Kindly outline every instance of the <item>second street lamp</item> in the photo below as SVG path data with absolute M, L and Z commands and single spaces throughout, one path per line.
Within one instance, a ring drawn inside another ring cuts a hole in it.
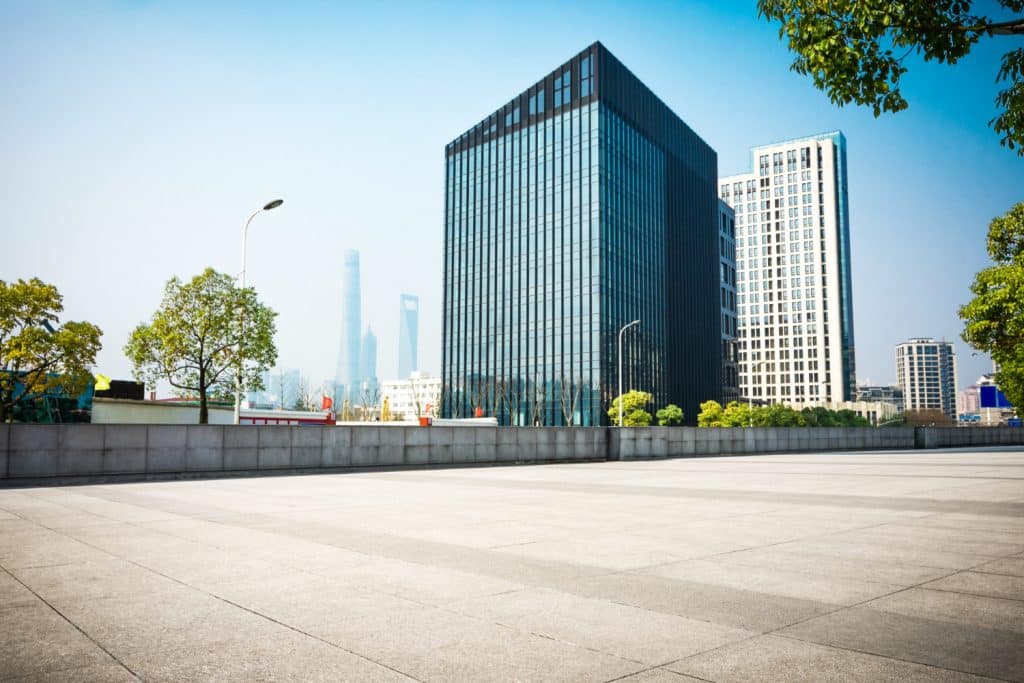
M 623 333 L 629 328 L 640 324 L 641 320 L 634 320 L 621 328 L 619 333 L 618 344 L 618 374 L 619 396 L 619 413 L 618 426 L 622 428 L 623 416 L 623 405 L 622 382 L 622 345 Z
M 240 275 L 240 289 L 244 291 L 246 283 L 246 267 L 247 235 L 250 224 L 255 217 L 262 212 L 277 208 L 283 204 L 283 199 L 276 199 L 269 202 L 249 216 L 244 225 L 242 239 L 242 267 Z M 237 425 L 240 421 L 240 408 L 242 388 L 242 380 L 243 360 L 241 352 L 242 340 L 240 335 L 237 364 L 237 369 L 233 423 Z M 244 336 L 244 313 L 242 313 L 240 334 Z

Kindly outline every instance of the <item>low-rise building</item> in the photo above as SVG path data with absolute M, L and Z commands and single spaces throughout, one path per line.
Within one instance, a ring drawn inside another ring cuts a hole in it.
M 393 419 L 412 420 L 422 416 L 428 416 L 437 417 L 440 406 L 441 392 L 441 378 L 425 376 L 417 372 L 412 372 L 408 378 L 399 380 L 388 380 L 383 383 L 382 396 L 382 402 L 387 400 L 389 411 Z

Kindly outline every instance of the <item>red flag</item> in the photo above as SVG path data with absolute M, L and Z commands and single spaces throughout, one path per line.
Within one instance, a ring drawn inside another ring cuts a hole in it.
M 322 411 L 328 411 L 332 408 L 333 402 L 331 398 L 327 396 L 322 396 Z

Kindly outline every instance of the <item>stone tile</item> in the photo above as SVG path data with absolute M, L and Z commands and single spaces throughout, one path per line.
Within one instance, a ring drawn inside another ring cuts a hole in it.
M 614 603 L 604 600 L 584 598 L 546 589 L 528 589 L 460 602 L 450 607 L 464 614 L 493 620 L 516 629 L 651 665 L 656 665 L 753 636 L 754 632 L 720 626 L 706 622 Z
M 39 599 L 28 589 L 8 573 L 0 570 L 0 609 L 29 606 L 39 602 Z
M 123 666 L 115 663 L 110 664 L 80 667 L 34 674 L 28 676 L 15 679 L 18 683 L 80 683 L 84 681 L 91 683 L 133 683 L 139 680 Z
M 1005 559 L 996 560 L 973 568 L 974 572 L 1000 574 L 1019 577 L 1024 577 L 1024 559 L 1004 558 Z
M 617 682 L 626 683 L 684 683 L 697 682 L 702 680 L 674 672 L 667 669 L 658 667 L 650 669 L 618 679 Z
M 769 594 L 836 604 L 849 605 L 896 591 L 899 586 L 834 576 L 826 576 L 771 568 L 739 566 L 715 561 L 688 560 L 640 570 L 644 573 L 682 580 L 759 592 Z
M 0 679 L 72 668 L 89 666 L 111 662 L 111 658 L 67 621 L 46 605 L 39 601 L 30 605 L 0 609 Z
M 339 625 L 326 639 L 356 653 L 404 672 L 420 680 L 506 681 L 511 680 L 610 680 L 645 668 L 640 664 L 572 645 L 434 608 L 414 607 L 380 614 L 376 616 Z
M 851 608 L 809 620 L 783 630 L 778 634 L 798 639 L 984 676 L 1009 680 L 1019 679 L 1024 668 L 1024 635 L 1000 630 L 987 629 L 970 625 L 887 613 L 867 608 Z
M 933 681 L 970 681 L 978 683 L 989 679 L 879 656 L 819 645 L 770 635 L 765 635 L 666 665 L 671 670 L 722 683 L 755 681 L 783 681 L 795 683 L 817 683 L 821 681 L 861 681 L 868 683 L 885 680 L 909 683 L 929 683 Z
M 180 681 L 294 681 L 304 683 L 308 681 L 405 681 L 412 680 L 398 672 L 326 643 L 280 628 L 269 637 L 258 640 L 239 640 L 171 650 L 160 650 L 134 654 L 124 659 L 125 664 L 146 681 L 164 681 L 176 683 Z
M 27 586 L 44 599 L 52 603 L 106 597 L 135 597 L 141 599 L 146 594 L 170 588 L 176 585 L 172 581 L 147 570 L 123 561 L 111 558 L 105 561 L 96 561 L 17 569 L 10 570 Z
M 119 660 L 131 654 L 189 648 L 200 648 L 236 640 L 252 642 L 266 638 L 281 628 L 258 616 L 211 596 L 183 587 L 149 594 L 143 600 L 137 597 L 84 600 L 61 606 L 63 613 L 81 629 Z
M 812 554 L 785 551 L 782 547 L 757 548 L 715 556 L 714 561 L 749 567 L 760 567 L 835 577 L 846 577 L 876 583 L 882 583 L 901 586 L 910 586 L 947 575 L 950 570 L 892 562 L 862 560 L 846 557 L 836 557 L 821 553 Z
M 573 588 L 573 592 L 583 596 L 600 598 L 618 603 L 709 622 L 725 626 L 760 632 L 770 631 L 834 610 L 836 605 L 767 594 L 746 590 L 633 573 L 618 573 L 597 577 L 580 579 Z
M 965 624 L 973 624 L 986 628 L 1024 633 L 1024 601 L 984 597 L 970 594 L 928 590 L 923 588 L 913 588 L 866 603 L 864 607 L 891 613 Z
M 923 587 L 935 590 L 941 590 L 1017 600 L 1024 600 L 1024 577 L 968 571 L 958 573 L 923 585 Z

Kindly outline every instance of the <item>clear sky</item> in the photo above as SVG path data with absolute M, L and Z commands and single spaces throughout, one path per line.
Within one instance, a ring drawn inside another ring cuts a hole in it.
M 234 274 L 240 270 L 240 228 L 249 211 L 278 196 L 285 206 L 256 219 L 249 235 L 248 280 L 278 313 L 279 363 L 319 381 L 333 376 L 339 345 L 342 250 L 361 250 L 364 323 L 377 332 L 379 375 L 389 379 L 397 369 L 399 294 L 408 291 L 421 297 L 420 366 L 436 374 L 440 364 L 441 268 L 444 145 L 594 40 L 600 40 L 718 152 L 722 176 L 748 169 L 750 146 L 840 128 L 848 141 L 857 375 L 860 381 L 894 382 L 894 344 L 916 335 L 958 340 L 961 387 L 991 367 L 959 340 L 958 306 L 966 301 L 973 273 L 986 265 L 985 236 L 988 222 L 1024 198 L 1024 160 L 1002 147 L 989 129 L 999 56 L 1024 38 L 991 38 L 957 67 L 913 62 L 904 87 L 910 110 L 876 119 L 866 108 L 836 108 L 806 78 L 789 72 L 791 56 L 751 2 L 519 2 L 487 3 L 189 2 L 181 0 L 7 1 L 0 4 L 0 189 L 0 280 L 37 276 L 57 285 L 65 296 L 65 318 L 96 322 L 105 332 L 98 370 L 118 378 L 131 372 L 121 350 L 132 327 L 152 315 L 168 277 L 195 275 L 208 265 Z

